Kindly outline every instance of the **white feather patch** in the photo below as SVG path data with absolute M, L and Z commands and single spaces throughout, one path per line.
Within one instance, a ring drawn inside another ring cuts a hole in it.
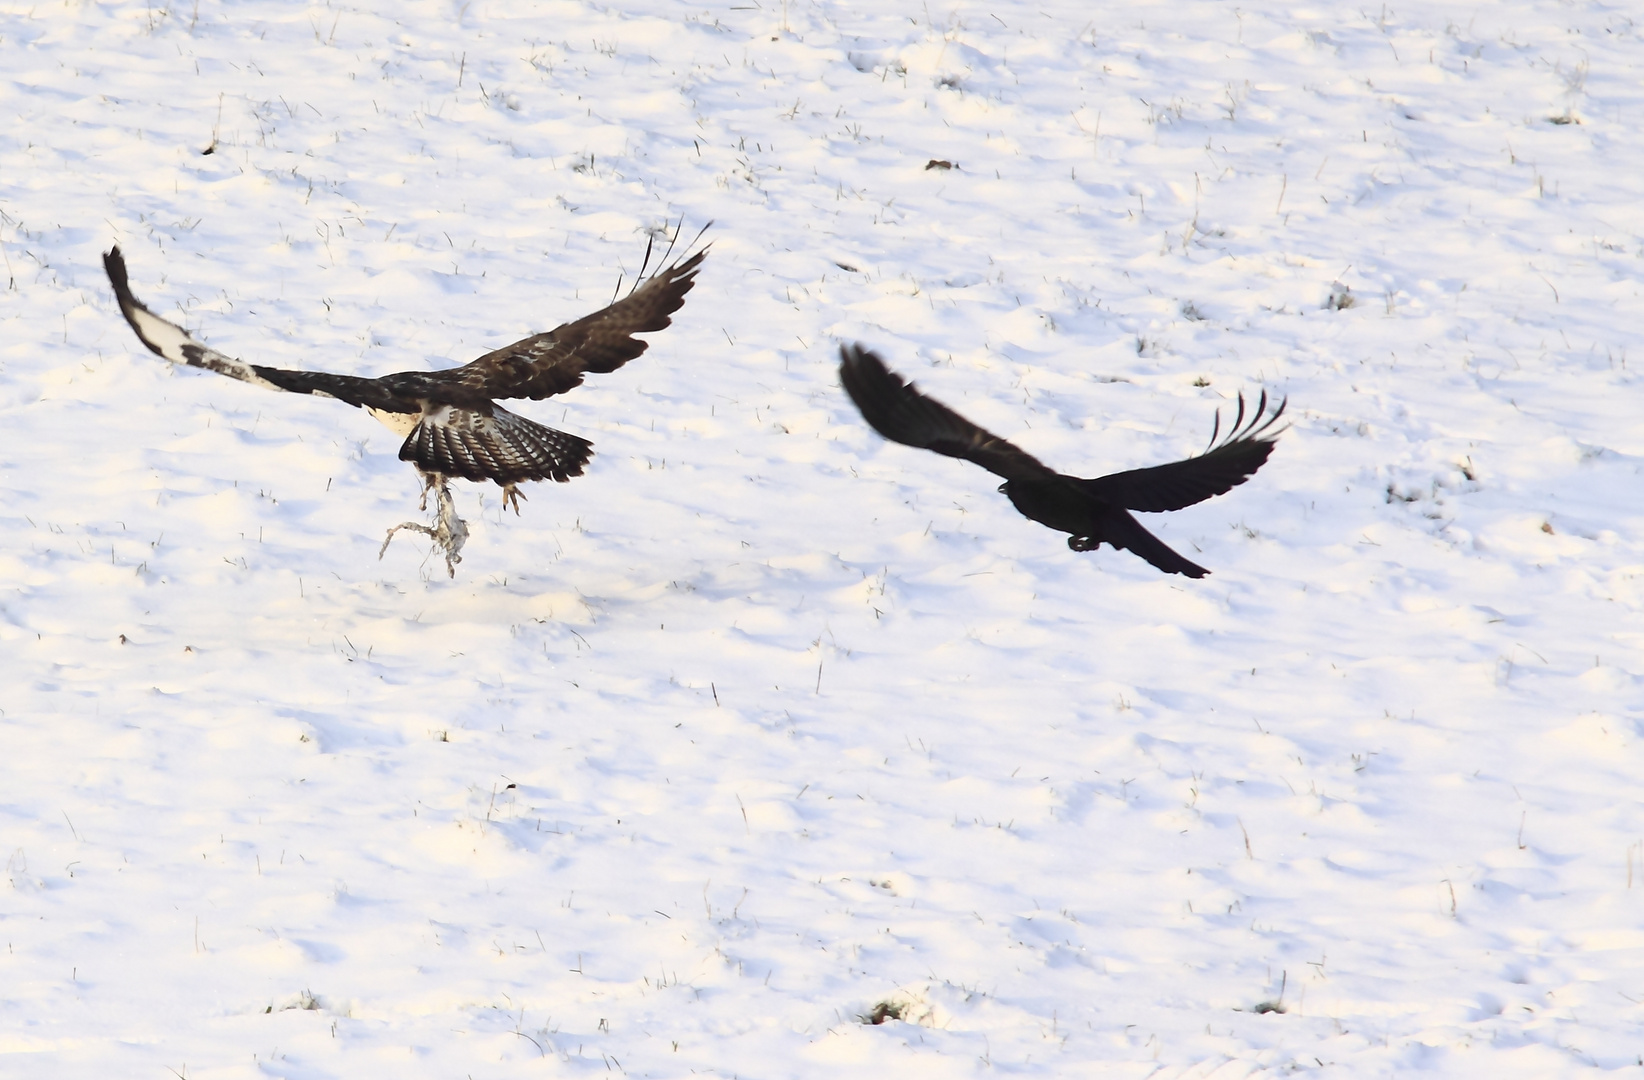
M 128 305 L 122 305 L 124 314 L 141 340 L 153 351 L 170 362 L 203 368 L 273 390 L 281 389 L 257 375 L 252 366 L 241 360 L 227 356 L 194 339 L 182 328 L 154 314 L 133 299 Z

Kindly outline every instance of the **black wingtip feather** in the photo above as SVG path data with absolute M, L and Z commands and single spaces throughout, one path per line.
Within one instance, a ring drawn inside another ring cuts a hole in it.
M 923 448 L 925 444 L 910 439 L 909 424 L 905 418 L 898 424 L 898 411 L 906 411 L 905 389 L 912 389 L 912 385 L 888 369 L 878 354 L 857 344 L 841 346 L 840 380 L 842 386 L 869 425 L 884 438 L 906 445 Z
M 889 370 L 877 354 L 859 345 L 841 346 L 840 380 L 842 386 L 868 424 L 883 437 L 907 445 L 917 446 L 902 429 L 906 426 L 893 423 L 893 415 L 902 391 L 908 384 Z
M 130 288 L 127 266 L 120 248 L 117 244 L 103 255 L 103 264 L 122 314 L 144 347 L 155 355 L 168 359 L 163 349 L 144 335 L 137 313 L 153 316 L 152 312 L 134 295 Z
M 103 262 L 106 272 L 117 295 L 130 295 L 128 274 L 123 255 L 118 245 L 114 245 L 109 252 L 103 253 Z
M 1238 394 L 1236 415 L 1222 446 L 1240 442 L 1262 442 L 1273 443 L 1290 425 L 1274 430 L 1274 426 L 1283 417 L 1288 403 L 1288 397 L 1283 398 L 1276 409 L 1268 416 L 1269 395 L 1265 389 L 1260 392 L 1258 404 L 1250 413 L 1249 425 L 1245 424 L 1247 409 L 1246 400 L 1242 392 Z M 1218 448 L 1218 437 L 1220 433 L 1220 409 L 1217 410 L 1210 439 L 1201 455 L 1211 453 Z

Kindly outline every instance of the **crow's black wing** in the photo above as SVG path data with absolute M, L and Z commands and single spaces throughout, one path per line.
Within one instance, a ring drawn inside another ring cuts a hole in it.
M 392 412 L 416 411 L 415 407 L 403 401 L 376 380 L 328 373 L 269 368 L 244 362 L 221 353 L 190 336 L 183 328 L 152 313 L 130 290 L 126 264 L 117 245 L 102 258 L 121 311 L 141 342 L 152 352 L 170 362 L 201 368 L 267 388 L 336 398 L 357 407 L 362 405 Z
M 915 387 L 887 369 L 878 355 L 855 344 L 841 348 L 840 378 L 844 388 L 869 424 L 882 436 L 896 442 L 971 461 L 1008 480 L 1044 479 L 1058 475 L 1031 455 L 969 421 L 952 410 L 919 392 Z
M 540 399 L 563 393 L 581 384 L 585 373 L 609 373 L 646 351 L 648 343 L 632 335 L 659 331 L 671 325 L 671 314 L 681 307 L 707 252 L 707 247 L 646 277 L 629 294 L 595 313 L 494 351 L 449 372 L 413 373 L 416 378 L 453 386 L 494 399 L 519 398 Z
M 1273 430 L 1288 404 L 1285 399 L 1267 416 L 1268 398 L 1264 390 L 1257 407 L 1246 424 L 1246 405 L 1241 393 L 1238 402 L 1238 413 L 1225 439 L 1218 441 L 1220 414 L 1205 453 L 1177 462 L 1078 481 L 1087 493 L 1136 512 L 1163 512 L 1184 508 L 1225 492 L 1249 479 L 1268 459 L 1283 428 Z

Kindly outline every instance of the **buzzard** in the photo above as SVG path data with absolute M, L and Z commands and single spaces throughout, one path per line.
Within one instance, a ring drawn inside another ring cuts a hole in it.
M 840 381 L 869 424 L 886 439 L 973 462 L 1006 479 L 999 489 L 1025 517 L 1069 535 L 1068 546 L 1075 551 L 1090 551 L 1104 542 L 1117 549 L 1128 549 L 1162 571 L 1200 579 L 1209 572 L 1180 555 L 1145 529 L 1129 511 L 1160 512 L 1180 509 L 1223 493 L 1244 482 L 1266 462 L 1282 429 L 1274 429 L 1287 404 L 1282 400 L 1269 416 L 1265 390 L 1249 420 L 1242 393 L 1232 427 L 1220 442 L 1219 412 L 1207 449 L 1198 456 L 1163 465 L 1085 479 L 1057 473 L 1011 443 L 988 432 L 927 396 L 889 370 L 878 355 L 857 345 L 841 349 Z
M 260 366 L 227 356 L 198 341 L 180 326 L 155 315 L 131 293 L 125 260 L 118 245 L 104 255 L 104 264 L 122 313 L 146 348 L 169 362 L 203 368 L 266 388 L 333 398 L 364 409 L 403 439 L 398 457 L 413 464 L 423 482 L 421 509 L 426 510 L 428 492 L 435 492 L 439 516 L 435 528 L 408 521 L 388 531 L 379 558 L 399 528 L 426 533 L 443 551 L 451 577 L 468 533 L 449 492 L 448 479 L 491 480 L 503 487 L 504 503 L 519 512 L 519 483 L 550 479 L 563 482 L 581 474 L 592 453 L 590 441 L 536 423 L 503 408 L 498 399 L 543 399 L 578 387 L 587 373 L 610 373 L 643 353 L 649 344 L 632 335 L 663 330 L 683 303 L 707 252 L 706 246 L 646 276 L 652 253 L 651 244 L 631 291 L 600 311 L 490 352 L 463 366 L 438 371 L 406 371 L 374 378 Z

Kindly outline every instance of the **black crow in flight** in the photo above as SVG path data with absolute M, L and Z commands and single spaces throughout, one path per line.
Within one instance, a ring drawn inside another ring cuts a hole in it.
M 518 513 L 519 483 L 549 479 L 562 482 L 581 474 L 592 453 L 591 442 L 518 416 L 496 403 L 498 399 L 543 399 L 580 386 L 586 373 L 610 373 L 643 353 L 648 343 L 631 335 L 665 329 L 683 303 L 706 253 L 706 247 L 647 276 L 643 265 L 630 292 L 598 312 L 500 348 L 458 368 L 434 371 L 409 371 L 369 378 L 315 371 L 270 368 L 229 357 L 194 339 L 185 329 L 152 313 L 132 292 L 119 246 L 104 255 L 104 265 L 122 313 L 146 348 L 168 361 L 203 368 L 262 387 L 337 399 L 365 410 L 402 439 L 398 457 L 413 464 L 424 484 L 423 509 L 430 489 L 437 495 L 439 519 L 436 528 L 409 522 L 390 531 L 382 550 L 400 527 L 427 533 L 444 550 L 451 575 L 468 532 L 457 514 L 446 482 L 453 477 L 497 483 Z
M 1026 452 L 981 428 L 924 394 L 887 369 L 878 355 L 857 345 L 842 347 L 840 374 L 843 386 L 870 425 L 886 439 L 973 462 L 1006 479 L 999 489 L 1025 517 L 1069 535 L 1069 548 L 1087 552 L 1106 542 L 1116 549 L 1128 549 L 1162 571 L 1200 578 L 1209 571 L 1184 558 L 1146 530 L 1129 511 L 1160 512 L 1181 509 L 1228 491 L 1253 475 L 1267 460 L 1282 429 L 1273 428 L 1284 412 L 1285 400 L 1269 415 L 1265 390 L 1247 424 L 1244 398 L 1240 395 L 1237 415 L 1226 437 L 1218 443 L 1219 417 L 1205 453 L 1181 461 L 1086 479 L 1056 473 Z

